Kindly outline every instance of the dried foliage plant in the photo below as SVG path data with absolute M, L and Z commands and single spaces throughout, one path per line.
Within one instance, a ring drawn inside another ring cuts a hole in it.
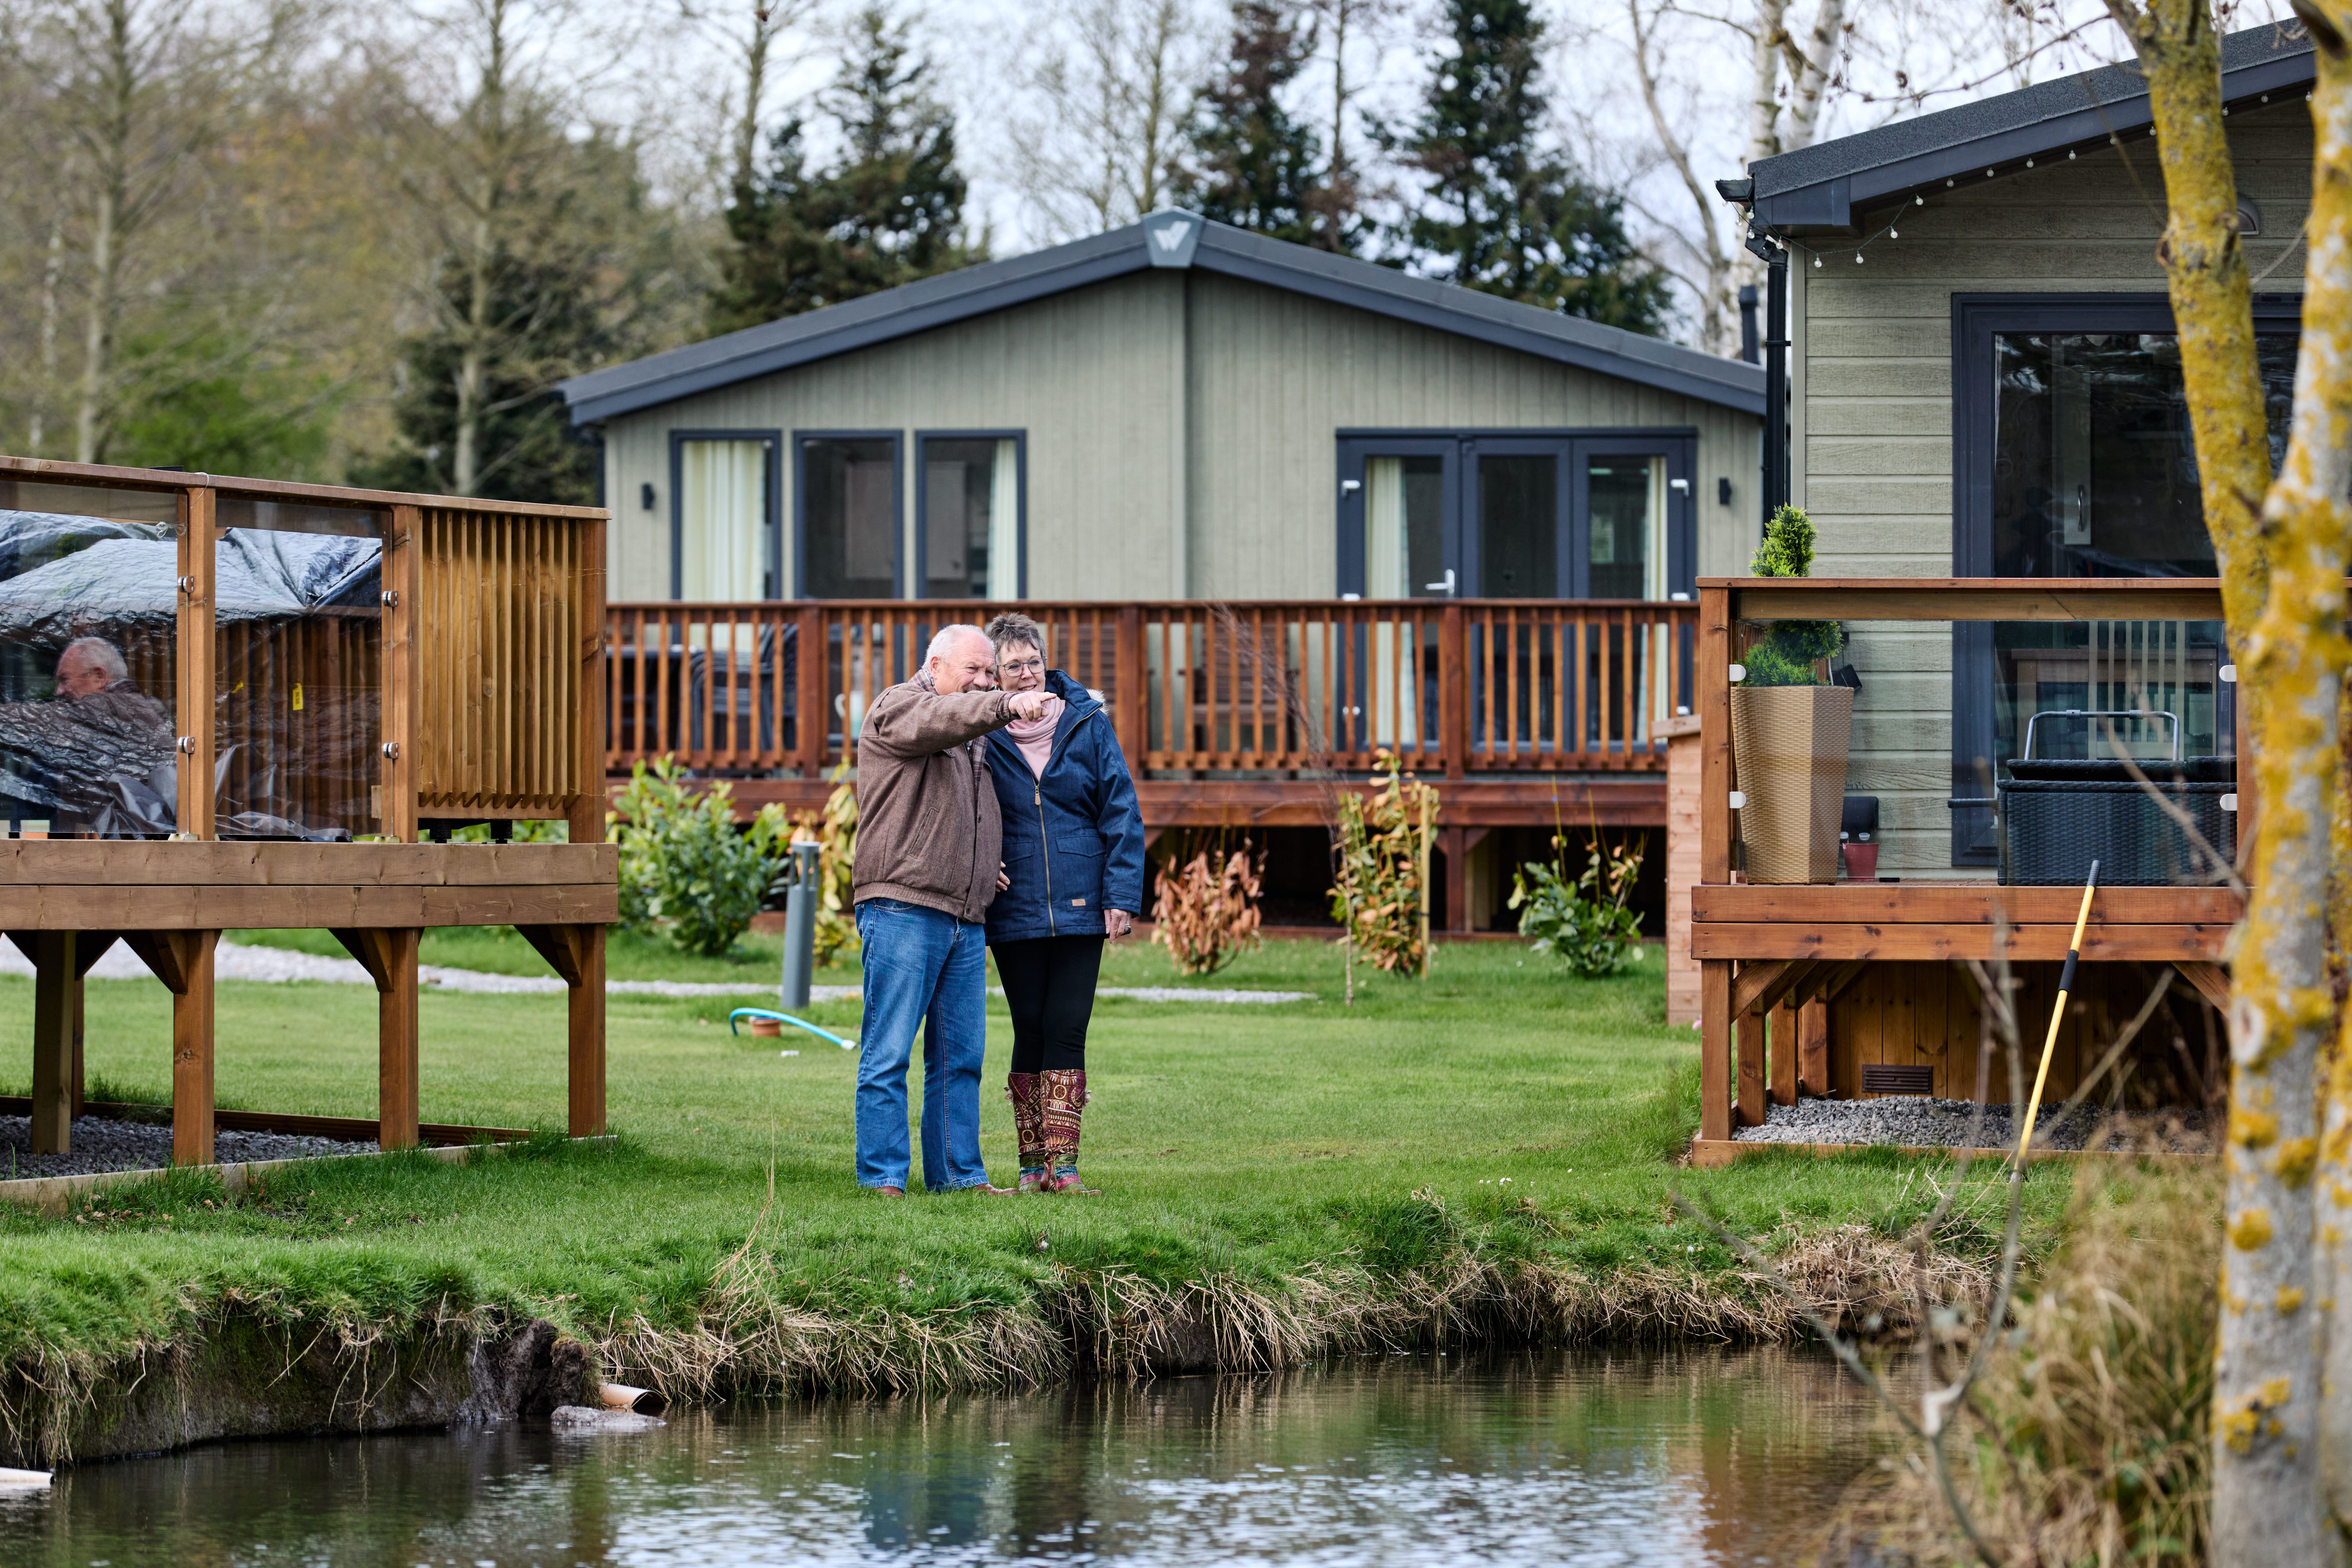
M 1152 942 L 1168 949 L 1177 972 L 1192 976 L 1214 973 L 1259 941 L 1262 857 L 1254 861 L 1246 839 L 1235 849 L 1203 845 L 1180 866 L 1175 854 L 1163 862 L 1157 879 Z
M 1384 972 L 1425 974 L 1427 967 L 1430 847 L 1438 808 L 1438 791 L 1403 770 L 1396 753 L 1383 749 L 1375 755 L 1381 775 L 1370 794 L 1344 791 L 1338 798 L 1339 838 L 1332 910 L 1354 952 Z

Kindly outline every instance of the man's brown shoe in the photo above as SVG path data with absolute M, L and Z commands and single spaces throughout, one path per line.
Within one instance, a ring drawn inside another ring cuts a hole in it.
M 881 1196 L 891 1197 L 901 1197 L 905 1196 L 903 1189 L 898 1186 L 885 1184 L 868 1190 Z

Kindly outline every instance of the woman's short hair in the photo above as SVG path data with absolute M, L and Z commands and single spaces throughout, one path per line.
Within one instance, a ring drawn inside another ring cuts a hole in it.
M 1042 628 L 1031 618 L 1017 613 L 1005 613 L 993 617 L 985 626 L 985 634 L 1000 656 L 1008 646 L 1025 645 L 1036 649 L 1043 658 L 1045 640 Z

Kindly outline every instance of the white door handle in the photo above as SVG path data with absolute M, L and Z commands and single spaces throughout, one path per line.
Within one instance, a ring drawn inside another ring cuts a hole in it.
M 1452 596 L 1455 594 L 1456 574 L 1454 569 L 1449 568 L 1445 572 L 1443 581 L 1426 584 L 1424 587 L 1426 592 Z

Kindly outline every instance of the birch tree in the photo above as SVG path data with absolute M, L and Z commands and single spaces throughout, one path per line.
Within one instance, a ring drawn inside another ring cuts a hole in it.
M 1167 204 L 1171 162 L 1180 144 L 1193 82 L 1197 81 L 1208 36 L 1190 0 L 1064 0 L 1041 15 L 1026 52 L 1034 61 L 1023 75 L 1029 108 L 1009 118 L 1005 130 L 1016 184 L 1050 238 L 1076 237 L 1126 224 Z

